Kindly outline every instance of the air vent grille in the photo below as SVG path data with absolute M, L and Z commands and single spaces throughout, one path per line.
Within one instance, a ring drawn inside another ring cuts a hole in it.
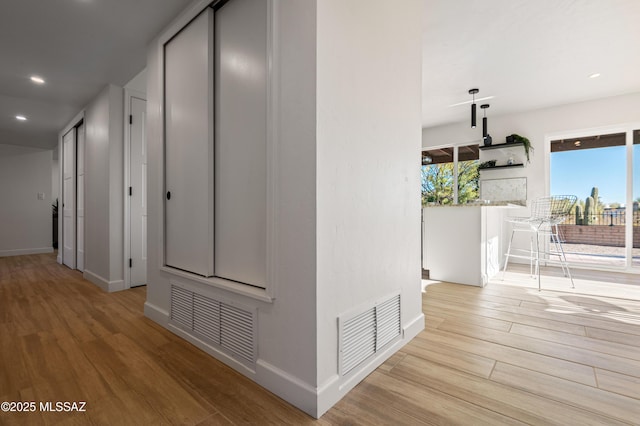
M 194 325 L 193 330 L 199 333 L 218 345 L 220 344 L 220 302 L 203 296 L 198 294 L 194 294 Z
M 238 355 L 249 361 L 253 361 L 254 354 L 253 351 L 253 341 L 254 323 L 252 313 L 243 310 L 233 306 L 221 303 L 221 346 L 226 348 Z
M 340 371 L 342 375 L 347 374 L 360 364 L 382 349 L 401 335 L 401 311 L 400 294 L 397 295 L 360 313 L 340 321 L 339 346 Z
M 255 363 L 256 355 L 256 314 L 255 310 L 244 309 L 235 305 L 210 298 L 175 285 L 171 285 L 171 321 L 179 326 L 195 333 L 209 344 L 222 348 L 233 356 L 250 363 Z
M 401 334 L 400 305 L 400 294 L 394 297 L 376 307 L 377 326 L 376 351 L 379 350 Z
M 179 287 L 173 286 L 171 288 L 171 307 L 170 314 L 171 320 L 187 328 L 191 328 L 193 324 L 193 293 Z

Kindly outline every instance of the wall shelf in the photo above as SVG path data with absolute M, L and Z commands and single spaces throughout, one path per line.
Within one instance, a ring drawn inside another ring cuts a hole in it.
M 481 150 L 487 150 L 503 148 L 508 148 L 517 146 L 521 146 L 524 144 L 521 142 L 513 142 L 511 143 L 503 143 L 495 145 L 483 146 L 479 146 L 480 151 Z
M 496 169 L 513 168 L 517 168 L 524 167 L 524 164 L 522 163 L 517 163 L 516 164 L 506 165 L 493 166 L 491 167 L 481 168 L 477 169 L 481 172 L 482 171 L 484 171 Z

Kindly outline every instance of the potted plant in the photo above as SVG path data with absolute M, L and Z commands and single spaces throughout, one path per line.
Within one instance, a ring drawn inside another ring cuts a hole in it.
M 528 164 L 530 161 L 530 154 L 534 149 L 530 142 L 528 138 L 521 136 L 517 134 L 511 134 L 511 135 L 507 137 L 507 143 L 522 143 L 527 161 Z

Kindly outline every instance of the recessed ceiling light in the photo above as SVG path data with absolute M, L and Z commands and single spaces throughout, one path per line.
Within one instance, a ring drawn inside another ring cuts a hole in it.
M 38 76 L 34 76 L 36 75 L 30 77 L 31 81 L 38 84 L 44 84 L 45 82 L 45 80 Z
M 588 76 L 592 79 L 600 77 L 601 74 L 599 73 L 594 73 Z
M 575 141 L 574 144 L 576 147 L 580 147 L 581 145 L 581 141 L 579 140 L 577 141 Z
M 25 116 L 21 115 L 17 115 L 14 117 L 18 120 L 22 121 L 26 121 L 28 119 Z

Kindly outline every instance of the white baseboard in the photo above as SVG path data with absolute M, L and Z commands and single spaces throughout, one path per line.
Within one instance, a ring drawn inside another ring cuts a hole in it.
M 146 301 L 144 305 L 144 315 L 148 318 L 162 326 L 167 328 L 168 326 L 169 313 L 166 311 Z
M 45 247 L 43 248 L 17 249 L 13 250 L 0 250 L 0 257 L 16 256 L 23 255 L 38 254 L 49 253 L 53 252 L 53 247 Z
M 83 272 L 83 277 L 96 285 L 106 292 L 114 292 L 124 290 L 124 280 L 119 280 L 109 281 L 97 274 L 96 274 L 86 269 Z
M 169 312 L 145 301 L 144 310 L 145 316 L 196 346 L 205 352 L 239 372 L 313 417 L 319 418 L 362 380 L 424 329 L 424 314 L 421 313 L 403 327 L 403 337 L 360 367 L 359 371 L 350 373 L 348 378 L 343 378 L 337 375 L 333 376 L 317 388 L 261 359 L 257 360 L 254 371 L 222 352 L 184 330 L 169 323 Z
M 313 417 L 319 418 L 317 409 L 318 395 L 317 389 L 313 386 L 259 358 L 256 364 L 256 375 L 254 379 L 258 384 L 272 392 Z
M 253 370 L 227 354 L 210 345 L 186 331 L 169 323 L 169 313 L 150 303 L 145 301 L 144 310 L 145 316 L 204 351 L 208 354 L 249 378 L 269 391 L 281 397 L 312 416 L 316 416 L 317 391 L 314 387 L 263 360 L 258 359 Z
M 341 377 L 337 375 L 333 376 L 318 388 L 317 403 L 317 410 L 316 414 L 308 413 L 317 418 L 321 416 L 341 399 L 352 389 L 391 356 L 405 345 L 424 329 L 424 314 L 420 313 L 417 317 L 407 323 L 403 328 L 403 337 L 393 344 L 365 363 L 358 367 L 358 371 L 350 372 L 347 378 Z

